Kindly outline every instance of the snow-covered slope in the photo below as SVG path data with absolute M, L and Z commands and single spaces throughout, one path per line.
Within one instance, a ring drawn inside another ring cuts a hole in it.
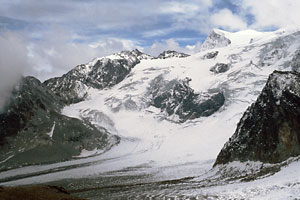
M 256 100 L 271 73 L 275 70 L 291 71 L 291 64 L 300 46 L 300 32 L 279 30 L 274 32 L 262 33 L 250 30 L 235 33 L 231 33 L 215 29 L 204 43 L 200 53 L 184 58 L 173 57 L 166 59 L 140 59 L 121 81 L 107 87 L 98 88 L 92 87 L 84 88 L 85 94 L 85 100 L 68 106 L 63 109 L 63 114 L 80 119 L 88 119 L 92 124 L 101 126 L 120 137 L 121 143 L 100 156 L 46 166 L 30 167 L 0 173 L 0 179 L 10 181 L 5 184 L 23 184 L 73 178 L 94 177 L 108 175 L 120 176 L 145 174 L 149 176 L 142 181 L 166 180 L 200 175 L 210 170 L 218 153 L 224 144 L 234 132 L 237 124 L 247 107 Z M 199 109 L 193 110 L 195 103 L 197 106 L 206 101 L 213 102 L 211 108 L 215 109 L 207 115 L 199 115 Z M 66 166 L 78 166 L 69 170 L 64 170 L 43 175 L 38 174 L 44 170 L 68 168 Z M 222 104 L 211 101 L 216 94 L 222 94 L 225 100 Z M 85 66 L 79 71 L 92 70 L 99 58 L 91 64 Z M 21 177 L 28 173 L 32 173 L 32 177 L 25 179 L 13 181 L 15 176 Z M 157 106 L 155 99 L 159 96 L 163 96 L 161 106 Z M 191 99 L 179 98 L 182 94 L 191 94 Z M 191 113 L 187 119 L 182 120 L 182 114 Z M 186 89 L 176 90 L 179 86 Z M 116 58 L 113 54 L 109 59 Z M 188 109 L 184 110 L 185 105 Z

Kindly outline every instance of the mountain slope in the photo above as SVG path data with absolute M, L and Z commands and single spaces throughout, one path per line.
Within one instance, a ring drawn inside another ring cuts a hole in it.
M 14 90 L 9 103 L 3 113 L 0 114 L 0 120 L 1 152 L 0 156 L 1 160 L 1 170 L 8 167 L 19 167 L 23 165 L 30 165 L 35 164 L 57 162 L 71 159 L 75 156 L 79 156 L 82 150 L 93 150 L 98 149 L 102 151 L 108 148 L 117 142 L 118 138 L 110 135 L 105 129 L 95 127 L 87 121 L 82 121 L 62 115 L 60 111 L 64 105 L 58 97 L 44 87 L 41 82 L 33 77 L 24 77 Z

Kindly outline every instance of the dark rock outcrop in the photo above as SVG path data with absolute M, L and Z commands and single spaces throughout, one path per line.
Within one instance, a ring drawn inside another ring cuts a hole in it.
M 4 138 L 7 136 L 13 136 L 25 128 L 28 123 L 34 116 L 37 112 L 46 113 L 50 113 L 50 111 L 59 112 L 63 105 L 58 97 L 44 87 L 39 80 L 33 77 L 24 77 L 20 82 L 14 89 L 8 103 L 7 104 L 0 115 L 0 145 L 4 145 Z
M 158 55 L 160 56 L 156 57 L 159 59 L 176 58 L 182 58 L 190 56 L 190 55 L 184 53 L 180 53 L 175 51 L 167 50 L 169 51 L 165 51 Z
M 40 81 L 33 77 L 25 77 L 13 91 L 10 101 L 4 110 L 0 115 L 0 159 L 1 163 L 0 170 L 10 167 L 17 167 L 27 165 L 36 164 L 57 162 L 71 159 L 75 156 L 79 155 L 83 149 L 88 150 L 100 149 L 105 150 L 118 141 L 118 138 L 109 134 L 105 129 L 93 126 L 90 122 L 68 117 L 60 114 L 60 110 L 64 105 L 59 98 L 44 86 Z
M 206 54 L 201 58 L 203 59 L 212 59 L 216 58 L 219 53 L 218 51 L 213 51 L 211 52 L 210 52 Z
M 86 64 L 79 65 L 61 77 L 52 78 L 42 83 L 48 88 L 55 94 L 61 98 L 65 103 L 70 104 L 79 102 L 85 99 L 87 95 L 87 89 L 91 87 L 99 89 L 109 88 L 121 82 L 130 72 L 132 68 L 136 65 L 143 59 L 151 59 L 151 57 L 143 53 L 136 49 L 132 51 L 124 51 L 120 53 L 112 55 L 114 57 L 105 57 L 97 59 L 90 63 Z
M 222 92 L 219 92 L 211 94 L 207 93 L 205 94 L 201 94 L 195 93 L 193 89 L 188 85 L 190 79 L 186 78 L 185 80 L 178 80 L 164 81 L 162 77 L 160 76 L 154 80 L 151 92 L 152 100 L 152 105 L 157 108 L 159 108 L 169 116 L 176 115 L 179 117 L 179 122 L 184 122 L 190 119 L 193 119 L 205 116 L 209 116 L 216 112 L 219 108 L 223 106 L 225 101 L 225 98 Z
M 230 68 L 231 67 L 227 64 L 223 63 L 217 63 L 212 67 L 211 66 L 210 71 L 215 73 L 216 74 L 223 73 L 229 70 Z
M 293 72 L 283 72 L 275 71 L 270 76 L 266 85 L 255 103 L 251 105 L 244 114 L 238 125 L 235 133 L 225 145 L 219 154 L 215 163 L 215 165 L 227 163 L 233 161 L 259 161 L 269 163 L 276 163 L 281 162 L 291 157 L 300 155 L 300 74 Z
M 294 57 L 293 55 L 291 66 L 292 66 L 292 70 L 296 72 L 300 72 L 300 50 L 297 50 L 295 53 Z

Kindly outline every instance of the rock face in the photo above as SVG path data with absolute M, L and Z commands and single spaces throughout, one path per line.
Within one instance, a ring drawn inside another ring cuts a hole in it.
M 164 81 L 162 77 L 160 76 L 153 81 L 151 94 L 152 98 L 152 105 L 157 108 L 159 108 L 169 116 L 173 115 L 178 116 L 180 122 L 185 122 L 186 120 L 198 118 L 204 116 L 209 116 L 211 115 L 224 105 L 225 99 L 224 95 L 220 92 L 211 94 L 208 93 L 204 94 L 198 94 L 190 87 L 188 83 L 191 80 L 187 78 L 184 80 L 178 80 Z
M 290 157 L 300 155 L 300 74 L 295 72 L 282 72 L 276 71 L 271 74 L 265 87 L 255 103 L 251 105 L 244 114 L 238 125 L 235 133 L 225 145 L 219 154 L 214 165 L 223 164 L 236 160 L 241 161 L 246 161 L 250 160 L 255 161 L 260 161 L 270 163 L 275 163 L 283 161 Z
M 20 84 L 13 90 L 11 98 L 6 106 L 3 110 L 5 110 L 0 115 L 0 144 L 2 145 L 5 143 L 3 139 L 7 136 L 13 136 L 25 128 L 28 123 L 34 116 L 37 111 L 44 112 L 42 113 L 58 112 L 63 106 L 59 98 L 50 91 L 44 88 L 39 80 L 33 77 L 27 77 L 22 79 Z
M 210 67 L 210 71 L 215 73 L 216 74 L 223 73 L 229 70 L 230 68 L 228 64 L 222 63 L 216 63 L 211 69 Z
M 18 167 L 23 165 L 47 163 L 62 161 L 71 159 L 75 156 L 79 156 L 82 150 L 87 150 L 91 151 L 96 149 L 103 150 L 118 142 L 118 138 L 112 136 L 103 128 L 93 126 L 90 122 L 68 117 L 60 114 L 60 110 L 64 105 L 58 96 L 54 94 L 49 90 L 38 80 L 32 77 L 25 77 L 21 82 L 14 90 L 9 103 L 0 115 L 0 160 L 2 161 L 0 169 L 11 167 Z
M 292 69 L 292 70 L 296 72 L 300 72 L 300 50 L 299 50 L 295 52 L 295 54 L 292 59 L 292 65 L 291 63 Z
M 167 50 L 169 51 L 165 51 L 158 55 L 160 56 L 156 57 L 159 59 L 176 58 L 174 57 L 178 58 L 182 58 L 190 56 L 190 55 L 184 53 L 180 53 L 175 51 Z
M 56 78 L 52 78 L 44 82 L 44 85 L 52 91 L 63 100 L 66 104 L 76 103 L 82 101 L 87 95 L 87 89 L 91 87 L 101 89 L 114 86 L 120 82 L 130 73 L 131 69 L 143 59 L 151 59 L 152 57 L 143 53 L 136 49 L 132 51 L 126 51 L 106 57 L 98 58 L 87 64 L 79 65 L 61 77 Z
M 201 51 L 203 51 L 213 49 L 215 48 L 228 46 L 232 42 L 227 38 L 225 37 L 224 33 L 218 30 L 213 30 L 204 42 L 201 47 Z

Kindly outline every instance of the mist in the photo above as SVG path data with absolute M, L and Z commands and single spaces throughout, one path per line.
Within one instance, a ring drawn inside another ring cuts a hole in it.
M 15 84 L 17 84 L 19 80 L 26 70 L 27 72 L 30 67 L 28 57 L 27 55 L 28 51 L 26 45 L 25 39 L 21 35 L 14 33 L 10 32 L 6 32 L 0 35 L 0 112 L 3 107 L 7 101 Z

